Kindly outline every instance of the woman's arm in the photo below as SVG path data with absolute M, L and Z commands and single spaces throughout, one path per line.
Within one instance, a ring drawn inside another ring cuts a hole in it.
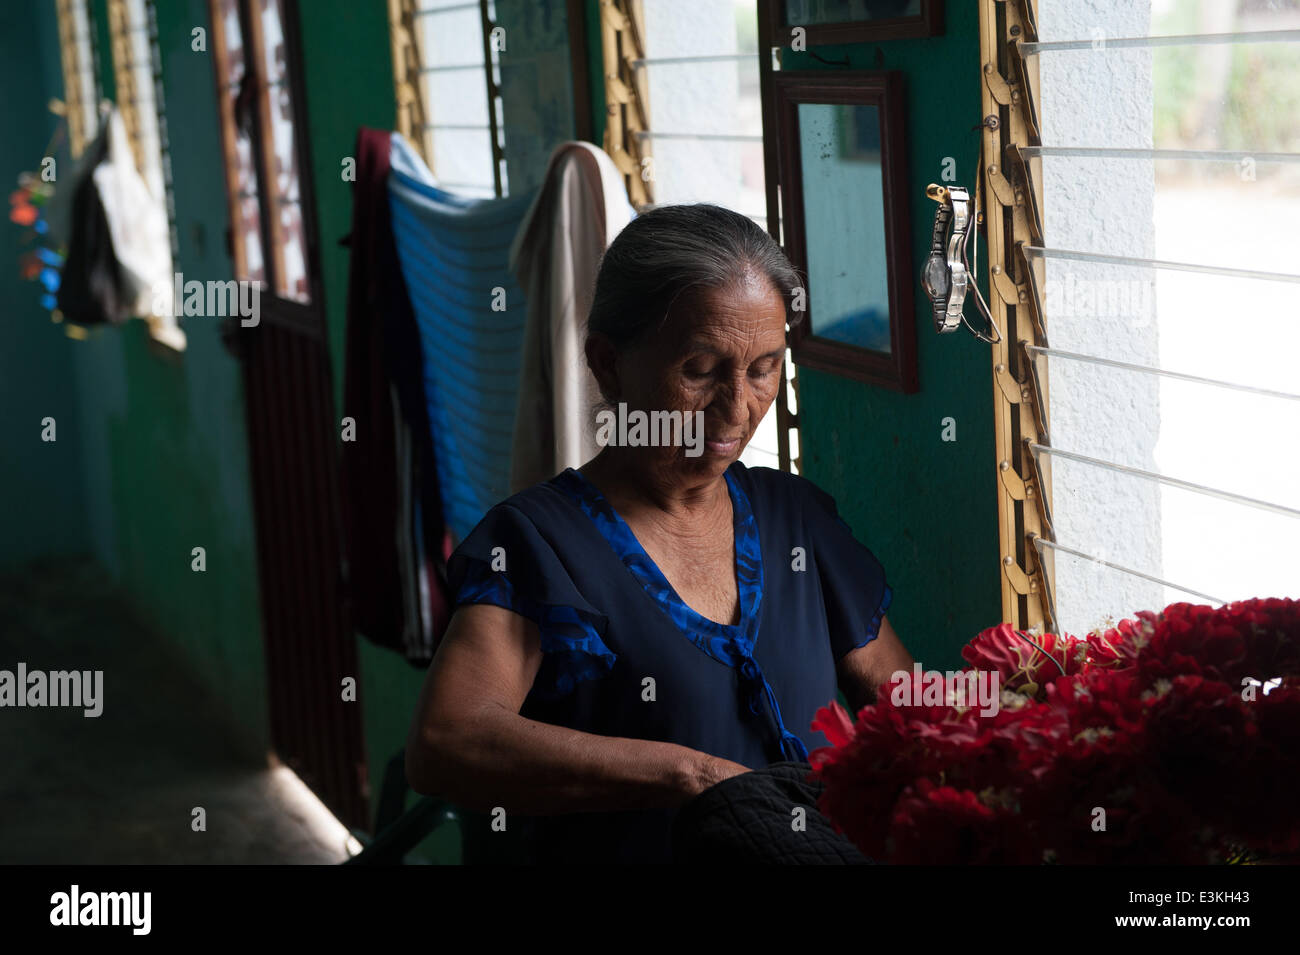
M 417 792 L 440 795 L 471 810 L 488 811 L 496 807 L 527 815 L 679 806 L 720 780 L 748 771 L 747 767 L 676 744 L 593 735 L 524 718 L 518 714 L 543 660 L 538 629 L 532 621 L 497 606 L 472 604 L 460 607 L 454 614 L 428 671 L 409 734 L 405 758 L 408 781 Z
M 843 656 L 837 665 L 838 684 L 854 712 L 875 701 L 877 690 L 886 683 L 895 671 L 912 669 L 914 661 L 885 616 L 875 639 Z

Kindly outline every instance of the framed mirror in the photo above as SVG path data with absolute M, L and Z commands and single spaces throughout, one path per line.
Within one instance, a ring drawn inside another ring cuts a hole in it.
M 907 393 L 918 391 L 911 238 L 905 188 L 906 155 L 903 113 L 903 80 L 901 72 L 818 72 L 812 73 L 773 73 L 773 105 L 785 251 L 807 282 L 804 318 L 791 327 L 790 344 L 796 364 L 829 371 Z
M 886 41 L 895 39 L 937 36 L 943 33 L 943 0 L 761 0 L 766 8 L 774 40 L 778 45 L 790 47 L 794 28 L 803 28 L 807 45 Z

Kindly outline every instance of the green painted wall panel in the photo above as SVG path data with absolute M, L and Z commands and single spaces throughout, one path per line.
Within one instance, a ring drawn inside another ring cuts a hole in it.
M 0 448 L 0 512 L 3 516 L 0 538 L 0 565 L 10 565 L 41 557 L 77 554 L 90 550 L 81 486 L 83 459 L 76 396 L 73 384 L 73 355 L 78 346 L 39 304 L 43 286 L 19 278 L 18 258 L 36 247 L 27 230 L 6 218 L 0 227 Z M 0 175 L 7 193 L 16 188 L 19 172 L 39 172 L 44 152 L 59 122 L 46 106 L 50 97 L 63 97 L 56 24 L 35 4 L 0 4 L 0 35 L 12 39 L 6 56 L 0 59 L 0 87 L 7 92 L 0 101 Z M 55 175 L 70 174 L 72 167 L 65 147 L 55 150 Z M 57 441 L 41 441 L 41 419 L 55 418 Z
M 964 332 L 938 336 L 916 277 L 928 248 L 935 204 L 923 194 L 928 182 L 940 181 L 945 157 L 955 158 L 957 182 L 973 186 L 978 138 L 971 130 L 980 120 L 977 8 L 972 4 L 948 3 L 946 34 L 935 38 L 817 48 L 822 61 L 848 60 L 853 69 L 901 69 L 906 77 L 908 211 L 912 233 L 913 281 L 921 391 L 907 396 L 815 370 L 799 369 L 801 440 L 804 474 L 831 493 L 856 535 L 880 557 L 896 595 L 888 617 L 916 659 L 930 667 L 960 667 L 960 647 L 979 630 L 1001 618 L 994 457 L 990 348 Z M 784 69 L 834 69 L 825 62 L 786 50 Z M 956 419 L 956 442 L 940 440 L 945 416 Z
M 396 118 L 386 0 L 300 0 L 299 6 L 309 150 L 314 187 L 325 308 L 328 324 L 336 408 L 342 408 L 344 343 L 349 260 L 348 249 L 338 244 L 351 228 L 352 183 L 342 180 L 343 159 L 353 156 L 357 130 L 361 125 L 390 130 Z
M 189 346 L 182 355 L 156 348 L 142 322 L 132 320 L 123 327 L 94 329 L 85 342 L 71 343 L 70 371 L 53 365 L 50 372 L 66 375 L 61 384 L 75 400 L 85 535 L 90 549 L 158 633 L 173 643 L 178 658 L 202 677 L 215 705 L 225 710 L 238 738 L 232 742 L 254 753 L 267 748 L 266 689 L 240 366 L 222 347 L 216 320 L 195 317 L 183 323 Z M 224 248 L 226 211 L 211 54 L 190 50 L 191 29 L 208 24 L 204 0 L 181 0 L 157 5 L 180 252 L 176 267 L 192 279 L 230 279 L 231 264 Z M 41 46 L 42 69 L 58 68 L 57 25 L 52 1 L 39 4 L 42 34 L 56 39 Z M 112 71 L 103 0 L 92 3 L 99 46 L 99 74 L 110 96 Z M 207 571 L 191 571 L 191 549 L 206 548 Z

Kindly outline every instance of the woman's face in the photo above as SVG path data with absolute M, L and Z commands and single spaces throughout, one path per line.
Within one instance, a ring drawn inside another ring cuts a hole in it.
M 674 305 L 661 331 L 641 346 L 630 350 L 618 361 L 621 398 L 630 410 L 682 412 L 684 428 L 681 447 L 640 447 L 649 466 L 685 477 L 719 476 L 741 455 L 783 384 L 786 311 L 782 296 L 762 273 L 749 268 L 733 285 L 717 289 L 696 289 L 683 294 Z

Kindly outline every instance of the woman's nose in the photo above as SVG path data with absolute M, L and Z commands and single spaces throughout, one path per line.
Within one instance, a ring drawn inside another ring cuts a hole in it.
M 724 414 L 726 422 L 731 425 L 740 425 L 745 423 L 747 419 L 746 399 L 747 395 L 745 375 L 739 375 L 722 384 L 717 402 Z

